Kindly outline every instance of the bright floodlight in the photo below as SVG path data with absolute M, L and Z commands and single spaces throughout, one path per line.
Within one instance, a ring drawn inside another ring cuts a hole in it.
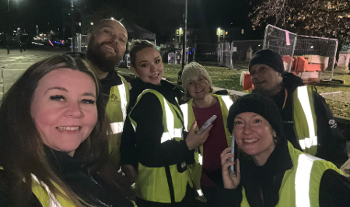
M 114 20 L 113 16 L 112 18 L 111 16 L 111 20 Z

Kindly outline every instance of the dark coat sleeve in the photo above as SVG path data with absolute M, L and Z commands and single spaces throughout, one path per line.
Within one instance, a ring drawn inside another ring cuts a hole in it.
M 1 192 L 0 193 L 0 206 L 3 207 L 10 207 L 10 200 L 6 195 Z
M 218 207 L 240 207 L 240 204 L 242 200 L 242 189 L 240 185 L 237 189 L 224 189 L 226 188 L 221 189 L 219 198 L 215 206 Z
M 163 111 L 161 105 L 158 98 L 154 94 L 148 93 L 143 96 L 134 108 L 130 115 L 137 123 L 136 134 L 136 152 L 137 160 L 143 165 L 150 167 L 161 167 L 171 165 L 178 164 L 189 159 L 189 157 L 194 156 L 192 151 L 189 150 L 185 141 L 181 140 L 182 141 L 169 140 L 161 144 L 161 138 L 164 131 L 162 121 Z
M 338 128 L 333 115 L 325 101 L 323 97 L 316 92 L 313 93 L 315 111 L 317 119 L 317 127 L 318 145 L 317 152 L 316 156 L 324 159 L 334 163 L 338 168 L 346 162 L 348 158 L 346 150 L 346 141 L 340 129 Z
M 7 193 L 8 187 L 7 189 L 5 174 L 3 170 L 0 170 L 0 206 L 3 207 L 10 207 L 10 200 L 7 194 L 8 192 Z
M 138 163 L 136 155 L 136 135 L 132 126 L 129 117 L 125 120 L 123 132 L 121 138 L 121 145 L 120 149 L 121 155 L 121 164 L 124 165 L 130 164 L 134 166 L 137 170 L 138 164 Z
M 333 170 L 330 169 L 325 171 L 322 177 L 320 184 L 319 199 L 320 207 L 346 207 L 350 206 L 350 184 L 349 179 L 341 175 L 337 172 Z

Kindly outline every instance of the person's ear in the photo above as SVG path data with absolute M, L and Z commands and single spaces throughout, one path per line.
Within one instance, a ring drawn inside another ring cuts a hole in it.
M 135 68 L 132 66 L 130 66 L 130 70 L 133 72 L 136 77 L 138 77 L 138 75 Z

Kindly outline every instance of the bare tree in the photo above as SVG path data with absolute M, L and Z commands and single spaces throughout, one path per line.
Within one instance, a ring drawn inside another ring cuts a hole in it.
M 258 26 L 263 27 L 268 23 L 302 34 L 337 38 L 342 42 L 350 42 L 350 0 L 274 0 L 250 0 L 252 5 L 256 5 L 250 15 L 251 20 L 253 24 L 253 29 Z

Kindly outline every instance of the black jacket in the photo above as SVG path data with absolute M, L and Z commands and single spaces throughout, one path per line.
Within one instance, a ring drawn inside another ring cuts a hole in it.
M 279 191 L 285 172 L 293 167 L 293 165 L 289 153 L 286 140 L 284 142 L 276 144 L 276 148 L 271 154 L 264 166 L 256 166 L 249 156 L 245 155 L 240 158 L 241 170 L 241 182 L 237 189 L 222 189 L 217 207 L 239 207 L 242 200 L 242 186 L 244 187 L 247 199 L 251 207 L 275 207 L 279 201 Z M 333 206 L 342 207 L 349 206 L 350 202 L 350 185 L 349 180 L 332 169 L 328 169 L 324 173 L 320 181 L 319 198 L 320 207 L 335 207 Z
M 45 149 L 48 161 L 53 169 L 64 183 L 75 193 L 85 201 L 90 204 L 97 207 L 103 207 L 107 206 L 112 207 L 132 207 L 134 206 L 132 202 L 128 200 L 125 196 L 121 194 L 119 188 L 118 190 L 112 186 L 106 183 L 102 177 L 100 177 L 98 173 L 94 174 L 93 176 L 89 175 L 87 168 L 83 167 L 85 163 L 81 161 L 71 157 L 66 153 L 53 150 L 49 148 Z M 8 185 L 4 179 L 6 179 L 6 175 L 0 170 L 0 207 L 10 207 L 10 202 L 8 197 L 4 191 L 4 194 L 1 190 L 6 188 L 1 185 Z M 40 203 L 33 193 L 32 195 L 31 202 L 28 206 L 33 207 L 41 207 Z
M 140 93 L 146 89 L 154 89 L 163 95 L 168 102 L 180 108 L 175 98 L 177 96 L 181 96 L 180 90 L 170 83 L 162 80 L 160 86 L 142 82 L 139 78 L 130 83 L 132 87 L 130 91 L 130 101 L 128 111 L 130 117 L 138 123 L 136 133 L 135 133 L 128 117 L 125 122 L 120 150 L 121 150 L 121 161 L 123 165 L 128 164 L 132 164 L 137 170 L 138 163 L 150 167 L 162 167 L 177 164 L 187 160 L 187 163 L 192 162 L 194 156 L 192 151 L 189 150 L 184 140 L 180 141 L 170 140 L 161 144 L 160 140 L 164 131 L 162 121 L 163 111 L 158 98 L 154 94 L 148 93 L 144 95 L 135 107 L 134 106 L 137 98 Z M 132 113 L 130 112 L 133 107 Z
M 333 115 L 325 101 L 323 97 L 319 95 L 315 90 L 313 93 L 314 107 L 316 115 L 317 123 L 317 133 L 318 141 L 317 152 L 316 156 L 321 158 L 332 162 L 338 167 L 345 163 L 348 158 L 346 150 L 346 141 L 336 123 L 335 122 Z M 293 116 L 293 93 L 297 87 L 304 85 L 300 78 L 290 73 L 283 74 L 283 86 L 281 91 L 276 95 L 272 98 L 277 105 L 280 110 L 281 115 L 284 122 L 284 128 L 287 139 L 289 141 L 293 144 L 294 147 L 302 151 L 297 137 L 295 132 Z M 287 98 L 284 109 L 282 109 L 285 99 L 285 89 L 287 89 Z

